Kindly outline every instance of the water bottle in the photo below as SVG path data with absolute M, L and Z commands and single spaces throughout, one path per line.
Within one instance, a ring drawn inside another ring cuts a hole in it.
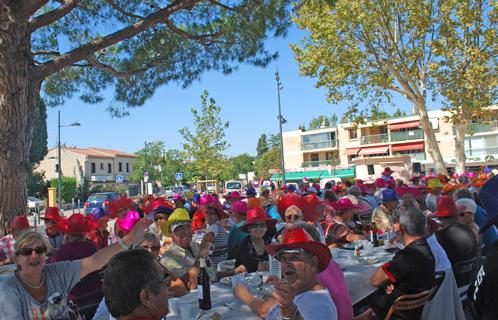
M 270 276 L 274 276 L 280 279 L 282 278 L 281 271 L 281 266 L 280 262 L 271 255 L 269 255 L 269 270 Z M 276 240 L 272 240 L 272 245 L 276 245 Z

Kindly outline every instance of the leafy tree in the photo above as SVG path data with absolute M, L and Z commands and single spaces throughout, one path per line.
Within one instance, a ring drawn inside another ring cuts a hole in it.
M 180 151 L 176 149 L 171 149 L 164 152 L 164 153 L 161 165 L 160 179 L 162 186 L 168 186 L 173 185 L 178 182 L 175 179 L 175 174 L 182 171 L 185 182 L 192 182 L 192 173 L 188 166 L 184 161 Z
M 51 105 L 62 104 L 65 99 L 77 95 L 86 102 L 95 103 L 103 101 L 103 93 L 115 88 L 115 95 L 107 110 L 116 115 L 126 114 L 127 107 L 141 105 L 152 96 L 158 86 L 176 81 L 186 86 L 198 79 L 205 70 L 219 70 L 226 74 L 234 71 L 239 63 L 247 63 L 258 66 L 267 66 L 277 55 L 264 49 L 263 41 L 270 35 L 279 36 L 284 34 L 290 23 L 288 19 L 290 8 L 287 0 L 250 1 L 148 0 L 96 0 L 92 1 L 70 0 L 19 0 L 21 1 L 0 1 L 0 122 L 2 126 L 0 133 L 0 152 L 4 157 L 0 164 L 0 226 L 8 225 L 17 209 L 25 206 L 30 143 L 41 90 L 46 103 Z
M 395 118 L 406 117 L 407 115 L 408 114 L 404 111 L 398 108 L 397 108 L 395 112 L 392 114 L 391 118 Z
M 223 122 L 219 115 L 222 107 L 216 105 L 215 99 L 209 98 L 209 94 L 206 89 L 201 96 L 201 105 L 200 109 L 191 108 L 193 118 L 194 132 L 192 132 L 186 127 L 179 130 L 185 141 L 183 146 L 185 157 L 190 163 L 195 172 L 195 178 L 206 179 L 219 179 L 224 171 L 223 165 L 224 161 L 222 154 L 229 146 L 228 142 L 225 139 L 225 131 L 229 126 L 229 122 Z
M 42 199 L 47 197 L 48 190 L 47 189 L 47 182 L 45 181 L 45 177 L 44 173 L 36 172 L 31 171 L 27 178 L 27 186 L 28 194 L 36 197 Z
M 304 124 L 300 124 L 298 127 L 298 130 L 305 131 L 306 131 L 306 126 Z
M 321 128 L 322 126 L 329 127 L 330 127 L 330 119 L 323 115 L 320 116 L 316 118 L 314 118 L 310 121 L 308 126 L 308 130 L 312 130 Z
M 337 127 L 338 121 L 338 119 L 337 114 L 333 114 L 330 118 L 330 126 L 333 127 Z
M 247 172 L 251 172 L 254 171 L 254 165 L 255 157 L 251 156 L 246 153 L 244 153 L 237 156 L 233 157 L 229 159 L 233 168 L 233 174 L 232 178 L 237 179 L 238 179 L 238 174 L 247 174 Z
M 440 39 L 439 6 L 435 0 L 400 0 L 396 1 L 384 0 L 375 1 L 365 0 L 342 0 L 334 2 L 303 1 L 297 10 L 295 21 L 301 29 L 305 29 L 309 34 L 300 45 L 292 46 L 302 74 L 318 78 L 317 86 L 328 88 L 328 100 L 333 103 L 348 99 L 352 103 L 350 111 L 343 120 L 356 113 L 366 116 L 359 111 L 359 107 L 365 104 L 378 106 L 386 102 L 391 103 L 392 93 L 398 93 L 411 102 L 418 113 L 425 134 L 429 152 L 439 173 L 447 173 L 427 112 L 427 91 L 434 87 L 434 79 L 431 73 L 431 66 L 435 61 L 433 39 Z
M 63 202 L 70 203 L 74 197 L 78 195 L 76 184 L 76 178 L 63 176 L 61 180 L 61 187 L 62 185 L 61 195 Z M 53 188 L 58 188 L 58 178 L 53 178 L 55 179 L 50 180 L 50 186 Z
M 456 148 L 457 172 L 465 172 L 465 161 L 464 138 L 472 119 L 481 117 L 487 113 L 487 107 L 495 103 L 498 97 L 498 19 L 498 7 L 496 1 L 488 0 L 449 0 L 441 3 L 441 38 L 437 39 L 434 46 L 437 59 L 432 67 L 437 81 L 436 90 L 446 98 L 443 109 L 449 111 L 451 115 L 448 120 L 456 126 L 455 142 Z
M 258 177 L 262 177 L 266 179 L 270 177 L 271 175 L 268 170 L 275 169 L 280 169 L 280 151 L 278 147 L 274 145 L 270 150 L 266 152 L 260 157 L 256 159 L 255 168 L 257 178 Z
M 258 140 L 256 151 L 257 153 L 257 157 L 259 157 L 263 154 L 268 151 L 267 137 L 266 134 L 262 134 Z
M 31 145 L 29 155 L 29 161 L 32 166 L 37 164 L 45 157 L 48 152 L 48 148 L 47 143 L 48 139 L 47 124 L 47 111 L 46 106 L 43 100 L 39 98 L 38 107 L 35 114 L 35 118 L 31 141 Z
M 159 171 L 155 169 L 161 165 L 162 159 L 165 152 L 164 142 L 160 141 L 156 141 L 152 142 L 145 142 L 144 148 L 136 152 L 137 157 L 133 165 L 133 170 L 132 174 L 128 176 L 129 180 L 138 182 L 142 180 L 144 176 L 144 172 L 148 172 L 149 178 L 153 181 L 157 180 L 159 175 Z
M 280 145 L 280 135 L 278 134 L 270 134 L 268 137 L 268 145 L 270 149 L 277 147 L 277 149 Z

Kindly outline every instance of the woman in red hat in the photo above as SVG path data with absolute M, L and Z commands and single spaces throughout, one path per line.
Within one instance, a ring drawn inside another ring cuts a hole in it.
M 59 215 L 59 211 L 58 207 L 49 207 L 45 210 L 45 214 L 43 218 L 45 224 L 46 232 L 49 242 L 54 250 L 58 249 L 63 243 L 64 236 L 60 229 L 60 222 L 63 218 Z
M 331 247 L 338 247 L 356 240 L 364 240 L 365 236 L 360 227 L 353 223 L 351 223 L 355 212 L 361 206 L 353 204 L 349 198 L 341 198 L 336 202 L 331 204 L 335 211 L 335 215 L 332 222 L 328 224 L 325 230 L 326 243 Z
M 249 233 L 249 236 L 242 241 L 238 248 L 238 255 L 236 259 L 235 266 L 245 266 L 247 272 L 256 272 L 260 263 L 266 263 L 268 260 L 268 256 L 265 250 L 265 246 L 271 242 L 271 237 L 268 230 L 274 227 L 277 221 L 268 217 L 263 208 L 254 208 L 249 210 L 248 209 L 247 217 L 244 225 L 240 227 L 241 231 Z
M 261 300 L 251 295 L 243 285 L 237 285 L 234 289 L 234 295 L 241 300 L 260 316 L 269 319 L 324 319 L 337 320 L 337 309 L 328 291 L 318 281 L 317 275 L 328 267 L 331 258 L 331 254 L 327 246 L 319 242 L 314 241 L 308 233 L 302 228 L 291 228 L 284 233 L 282 245 L 268 245 L 264 248 L 268 254 L 272 255 L 281 262 L 282 274 L 282 280 L 273 277 L 269 279 L 275 287 L 275 292 L 272 297 L 266 300 Z

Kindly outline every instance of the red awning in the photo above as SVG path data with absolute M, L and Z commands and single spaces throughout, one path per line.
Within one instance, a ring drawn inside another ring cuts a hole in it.
M 345 149 L 345 154 L 348 155 L 357 155 L 361 148 L 349 148 Z
M 420 126 L 420 122 L 419 120 L 415 120 L 413 121 L 398 123 L 390 124 L 389 126 L 389 130 L 398 130 L 408 128 L 415 128 Z
M 378 146 L 376 147 L 367 147 L 361 148 L 361 149 L 358 154 L 359 155 L 364 155 L 381 154 L 388 153 L 389 146 Z
M 414 143 L 410 143 L 395 145 L 392 146 L 392 152 L 402 151 L 415 150 L 424 150 L 424 142 L 412 142 Z

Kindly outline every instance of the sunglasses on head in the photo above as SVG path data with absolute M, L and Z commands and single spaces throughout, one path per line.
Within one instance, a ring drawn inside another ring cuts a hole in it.
M 19 250 L 16 254 L 17 256 L 21 255 L 22 256 L 29 256 L 31 255 L 33 251 L 38 255 L 43 254 L 47 252 L 47 248 L 44 246 L 38 246 L 40 247 L 32 248 L 24 248 Z
M 305 252 L 305 250 L 300 248 L 297 248 L 293 249 L 282 249 L 275 253 L 274 258 L 280 261 L 284 253 L 289 253 L 297 255 Z

